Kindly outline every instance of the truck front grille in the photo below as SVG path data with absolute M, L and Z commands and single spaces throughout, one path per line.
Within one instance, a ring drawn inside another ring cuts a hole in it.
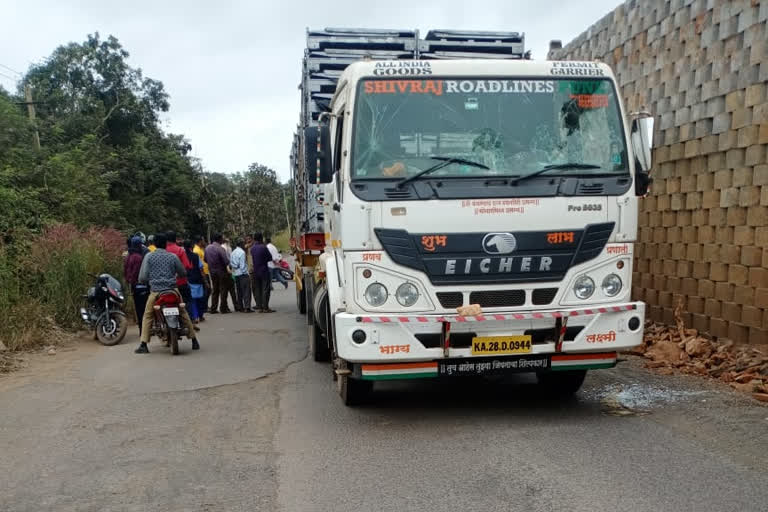
M 478 304 L 482 307 L 498 307 L 521 306 L 525 304 L 525 299 L 526 295 L 524 290 L 501 290 L 499 291 L 486 291 L 472 292 L 470 295 L 470 304 Z
M 558 288 L 542 288 L 533 290 L 532 295 L 532 303 L 535 305 L 546 305 L 551 303 L 554 299 L 558 291 Z
M 447 309 L 452 308 L 457 308 L 463 305 L 463 292 L 438 292 L 436 295 L 442 307 Z

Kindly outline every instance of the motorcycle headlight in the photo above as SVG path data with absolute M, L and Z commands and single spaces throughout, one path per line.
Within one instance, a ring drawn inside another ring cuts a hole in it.
M 379 283 L 373 283 L 367 287 L 365 293 L 365 298 L 368 303 L 372 306 L 377 307 L 383 305 L 386 301 L 388 297 L 388 292 L 386 288 L 383 284 Z
M 595 284 L 593 280 L 585 275 L 578 278 L 575 283 L 573 290 L 575 294 L 578 298 L 583 300 L 587 299 L 592 296 L 595 290 Z
M 416 286 L 411 283 L 403 283 L 397 288 L 396 293 L 396 299 L 402 306 L 407 307 L 413 306 L 417 302 L 419 298 L 419 292 Z
M 602 283 L 602 288 L 603 292 L 606 296 L 613 297 L 617 295 L 621 291 L 622 287 L 622 282 L 619 276 L 615 274 L 610 274 L 605 277 Z

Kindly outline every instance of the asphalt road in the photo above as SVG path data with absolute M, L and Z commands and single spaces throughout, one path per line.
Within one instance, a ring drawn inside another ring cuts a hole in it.
M 376 389 L 374 404 L 361 408 L 344 408 L 336 394 L 329 367 L 306 359 L 306 325 L 295 311 L 293 289 L 274 294 L 275 315 L 214 315 L 202 326 L 202 350 L 173 357 L 165 349 L 150 344 L 150 355 L 134 356 L 135 332 L 121 346 L 106 348 L 87 340 L 50 356 L 34 356 L 27 369 L 0 379 L 0 510 L 5 511 L 425 511 L 462 510 L 501 511 L 767 511 L 768 503 L 768 408 L 721 386 L 694 378 L 653 376 L 632 359 L 616 369 L 594 372 L 576 399 L 567 403 L 543 401 L 529 380 L 498 381 L 460 380 L 445 382 L 385 383 Z

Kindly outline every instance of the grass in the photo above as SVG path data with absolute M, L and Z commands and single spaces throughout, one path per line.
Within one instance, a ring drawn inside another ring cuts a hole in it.
M 272 238 L 272 242 L 280 252 L 284 255 L 290 254 L 290 237 L 289 230 L 288 229 L 276 234 Z
M 17 238 L 12 244 L 0 246 L 0 307 L 4 317 L 0 325 L 0 341 L 11 351 L 26 350 L 49 344 L 54 332 L 61 327 L 74 328 L 80 325 L 79 309 L 83 303 L 82 296 L 94 280 L 88 275 L 107 272 L 120 279 L 122 275 L 122 248 L 125 244 L 123 235 L 112 229 L 93 229 L 81 231 L 70 225 L 56 225 L 37 236 Z

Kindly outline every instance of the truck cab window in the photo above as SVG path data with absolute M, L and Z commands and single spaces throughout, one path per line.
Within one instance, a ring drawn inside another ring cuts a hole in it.
M 432 173 L 430 177 L 526 176 L 550 165 L 582 164 L 595 166 L 582 174 L 628 174 L 629 168 L 617 93 L 609 80 L 551 79 L 501 79 L 473 78 L 443 79 L 436 77 L 428 80 L 391 80 L 370 79 L 361 82 L 358 87 L 351 173 L 353 179 L 390 178 L 412 176 L 435 164 L 434 156 L 463 159 L 483 164 L 487 169 L 454 163 Z

